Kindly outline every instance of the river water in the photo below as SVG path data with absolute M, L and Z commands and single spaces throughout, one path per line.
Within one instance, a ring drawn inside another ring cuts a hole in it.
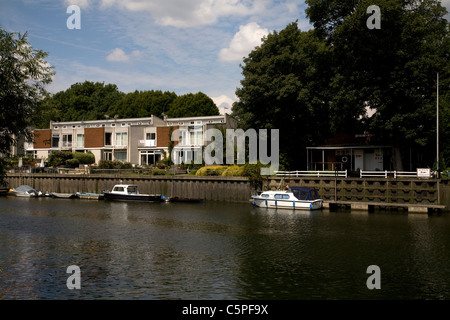
M 35 199 L 0 197 L 0 299 L 148 299 L 161 300 L 176 299 L 191 300 L 240 299 L 282 300 L 313 299 L 450 299 L 450 215 L 434 216 L 397 212 L 321 211 L 309 212 L 253 208 L 249 203 L 206 202 L 202 204 L 117 202 L 42 198 Z M 80 289 L 68 289 L 67 283 L 72 274 L 66 271 L 72 264 L 80 268 Z M 380 289 L 369 289 L 366 282 L 370 278 L 371 283 L 379 283 Z M 373 273 L 367 268 L 374 265 L 380 268 Z

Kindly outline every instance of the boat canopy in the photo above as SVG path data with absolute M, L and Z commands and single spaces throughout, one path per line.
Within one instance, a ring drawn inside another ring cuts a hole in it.
M 306 187 L 291 187 L 290 189 L 293 193 L 296 198 L 300 200 L 308 200 L 310 201 L 320 199 L 320 197 L 317 190 L 312 188 Z
M 27 185 L 22 185 L 16 188 L 14 188 L 15 191 L 20 192 L 27 192 L 25 193 L 34 192 L 38 192 L 37 190 Z

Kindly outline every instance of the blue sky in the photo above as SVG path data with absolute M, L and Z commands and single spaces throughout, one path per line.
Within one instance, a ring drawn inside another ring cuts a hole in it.
M 203 92 L 212 98 L 222 112 L 230 112 L 232 102 L 236 101 L 235 92 L 242 79 L 240 64 L 252 49 L 261 43 L 261 37 L 271 32 L 283 30 L 290 23 L 297 20 L 301 30 L 307 30 L 311 28 L 305 14 L 306 5 L 303 0 L 0 0 L 0 26 L 10 32 L 28 32 L 32 47 L 49 53 L 47 60 L 55 68 L 56 74 L 48 90 L 53 93 L 69 88 L 71 84 L 88 80 L 116 84 L 121 91 L 148 90 L 172 91 L 179 95 L 190 93 Z M 66 13 L 69 5 L 77 5 L 81 11 L 81 29 L 67 29 L 67 22 L 72 13 Z M 450 11 L 450 0 L 442 0 L 443 5 Z
M 172 91 L 179 95 L 190 93 L 202 92 L 210 96 L 223 111 L 228 110 L 235 99 L 235 89 L 240 86 L 242 58 L 261 42 L 261 37 L 275 30 L 279 31 L 297 19 L 301 30 L 310 29 L 305 13 L 305 0 L 108 0 L 0 0 L 0 26 L 10 32 L 28 32 L 32 47 L 49 53 L 47 60 L 55 68 L 56 74 L 48 90 L 53 93 L 69 88 L 71 84 L 87 80 L 116 84 L 121 91 L 130 92 L 137 90 L 155 90 Z M 70 5 L 77 5 L 81 12 L 81 29 L 68 29 L 66 23 L 72 13 L 65 12 Z

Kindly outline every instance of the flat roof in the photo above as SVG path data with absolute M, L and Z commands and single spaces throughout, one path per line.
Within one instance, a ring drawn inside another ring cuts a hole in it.
M 169 121 L 181 121 L 198 120 L 217 119 L 223 119 L 227 116 L 225 115 L 217 115 L 215 116 L 207 116 L 189 117 L 171 118 L 167 118 L 164 120 Z
M 326 146 L 310 147 L 306 147 L 306 149 L 315 150 L 331 150 L 350 149 L 375 149 L 388 148 L 392 148 L 392 146 L 387 146 L 369 145 L 364 145 L 360 146 Z
M 111 119 L 93 120 L 77 121 L 59 122 L 51 121 L 52 126 L 53 125 L 60 125 L 75 124 L 104 123 L 124 122 L 139 121 L 151 121 L 154 117 L 158 118 L 155 116 L 150 116 L 152 117 L 138 118 L 133 118 L 119 119 L 109 118 Z

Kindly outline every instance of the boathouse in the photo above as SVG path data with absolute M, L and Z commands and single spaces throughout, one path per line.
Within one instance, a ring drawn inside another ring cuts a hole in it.
M 371 144 L 370 134 L 365 133 L 360 135 L 339 134 L 327 140 L 325 145 L 307 147 L 307 170 L 345 170 L 352 172 L 363 170 L 375 171 L 392 170 L 396 169 L 394 158 L 395 152 L 391 146 Z

